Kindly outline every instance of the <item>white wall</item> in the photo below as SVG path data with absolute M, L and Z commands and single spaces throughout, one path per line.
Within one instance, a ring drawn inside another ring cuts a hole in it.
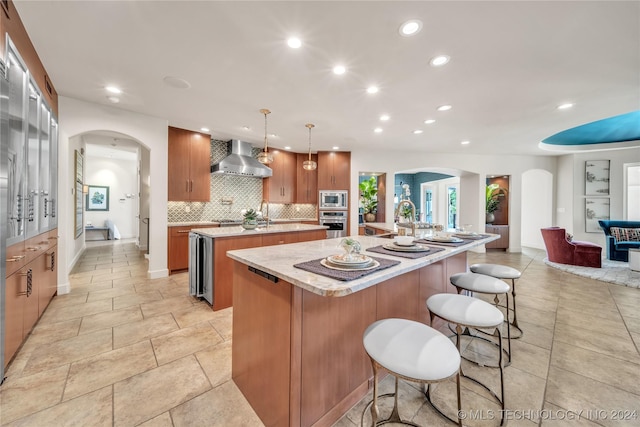
M 553 177 L 550 172 L 542 170 L 529 170 L 522 174 L 522 184 L 521 193 L 523 194 L 522 203 L 522 211 L 521 220 L 524 225 L 522 228 L 522 245 L 529 247 L 541 249 L 545 249 L 544 243 L 540 229 L 553 226 Z
M 66 251 L 64 260 L 60 263 L 59 283 L 68 287 L 68 273 L 74 259 L 78 257 L 81 249 L 74 245 L 73 228 L 73 214 L 69 191 L 73 186 L 73 162 L 68 160 L 73 157 L 74 137 L 89 132 L 101 130 L 119 132 L 135 140 L 150 150 L 150 176 L 151 190 L 149 206 L 153 216 L 150 222 L 150 236 L 155 242 L 150 249 L 148 278 L 164 277 L 168 275 L 167 264 L 167 175 L 168 171 L 167 156 L 168 126 L 167 120 L 130 112 L 104 105 L 95 104 L 60 96 L 59 100 L 60 158 L 67 160 L 65 165 L 61 160 L 59 173 L 60 209 L 60 216 L 66 219 L 59 225 L 59 234 Z M 62 194 L 66 196 L 63 201 Z
M 570 177 L 564 174 L 559 175 L 558 188 L 562 190 L 562 195 L 559 190 L 557 203 L 560 207 L 560 199 L 564 205 L 571 199 L 572 214 L 561 224 L 558 220 L 558 225 L 566 228 L 569 233 L 573 234 L 575 240 L 586 241 L 605 247 L 605 238 L 603 232 L 593 233 L 585 233 L 585 161 L 590 160 L 610 160 L 610 168 L 609 194 L 610 202 L 610 219 L 624 219 L 624 164 L 640 162 L 640 149 L 636 148 L 579 153 L 563 156 L 562 164 L 571 169 L 572 173 Z M 568 192 L 565 188 L 574 188 L 570 198 L 566 199 Z
M 95 226 L 103 226 L 106 220 L 110 220 L 114 223 L 123 239 L 137 237 L 138 231 L 136 214 L 138 210 L 137 169 L 137 160 L 115 159 L 92 156 L 88 150 L 85 159 L 85 184 L 90 185 L 109 186 L 109 211 L 85 211 L 85 224 L 91 224 Z M 134 194 L 133 198 L 127 198 L 126 194 Z
M 520 189 L 522 185 L 521 174 L 532 169 L 539 169 L 554 173 L 556 169 L 556 156 L 517 156 L 511 155 L 499 156 L 416 152 L 399 154 L 393 150 L 353 150 L 351 158 L 351 188 L 357 188 L 359 171 L 371 171 L 387 173 L 387 188 L 393 188 L 394 173 L 421 170 L 444 173 L 460 177 L 461 198 L 460 203 L 460 211 L 463 215 L 461 223 L 474 224 L 485 224 L 485 202 L 484 198 L 485 184 L 484 178 L 489 175 L 509 175 L 511 188 Z M 509 251 L 520 252 L 522 244 L 521 239 L 523 226 L 529 228 L 529 225 L 523 225 L 520 217 L 521 213 L 522 195 L 520 191 L 510 191 L 510 236 Z M 393 197 L 387 197 L 386 212 L 393 212 Z M 352 232 L 357 229 L 357 216 L 351 215 L 350 224 Z M 351 211 L 357 212 L 357 197 L 351 197 Z M 469 196 L 468 192 L 474 188 L 477 192 L 477 197 Z

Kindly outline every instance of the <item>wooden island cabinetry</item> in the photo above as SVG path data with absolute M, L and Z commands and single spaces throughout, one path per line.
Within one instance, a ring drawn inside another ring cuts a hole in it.
M 210 149 L 211 139 L 209 135 L 178 128 L 168 127 L 168 201 L 195 201 L 206 202 L 210 201 Z
M 271 177 L 263 179 L 263 194 L 269 194 L 269 202 L 274 203 L 281 203 L 286 204 L 294 202 L 296 187 L 296 154 L 280 150 L 275 150 L 272 152 L 274 160 L 272 164 L 268 165 L 274 173 Z
M 296 158 L 296 171 L 297 175 L 296 184 L 296 196 L 295 203 L 306 204 L 317 204 L 318 198 L 318 169 L 313 170 L 311 171 L 303 169 L 303 163 L 309 158 L 308 154 L 297 153 Z M 311 159 L 317 162 L 317 155 L 312 154 Z
M 351 157 L 350 152 L 340 152 L 336 151 L 328 152 L 319 151 L 318 154 L 318 190 L 350 190 L 350 161 Z

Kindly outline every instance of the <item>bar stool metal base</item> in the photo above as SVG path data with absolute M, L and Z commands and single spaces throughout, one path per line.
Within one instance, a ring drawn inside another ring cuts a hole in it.
M 421 427 L 421 426 L 413 422 L 401 419 L 399 414 L 398 407 L 398 384 L 399 380 L 398 377 L 395 377 L 395 392 L 377 396 L 377 401 L 381 398 L 394 397 L 394 406 L 392 412 L 389 417 L 383 420 L 377 421 L 375 425 L 378 426 L 391 423 L 400 424 L 417 427 Z M 364 426 L 364 418 L 367 411 L 374 402 L 373 398 L 365 407 L 362 413 L 361 418 L 361 426 Z

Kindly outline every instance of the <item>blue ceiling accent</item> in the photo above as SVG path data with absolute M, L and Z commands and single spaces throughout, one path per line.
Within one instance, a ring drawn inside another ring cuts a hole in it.
M 629 141 L 640 140 L 640 110 L 604 119 L 582 125 L 560 132 L 545 139 L 541 142 L 548 144 L 569 146 L 574 145 L 584 145 L 610 143 L 616 143 Z

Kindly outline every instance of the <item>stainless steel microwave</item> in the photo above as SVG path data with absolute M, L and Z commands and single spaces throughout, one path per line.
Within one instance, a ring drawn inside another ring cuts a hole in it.
M 348 191 L 328 191 L 320 190 L 319 195 L 319 209 L 348 209 Z

